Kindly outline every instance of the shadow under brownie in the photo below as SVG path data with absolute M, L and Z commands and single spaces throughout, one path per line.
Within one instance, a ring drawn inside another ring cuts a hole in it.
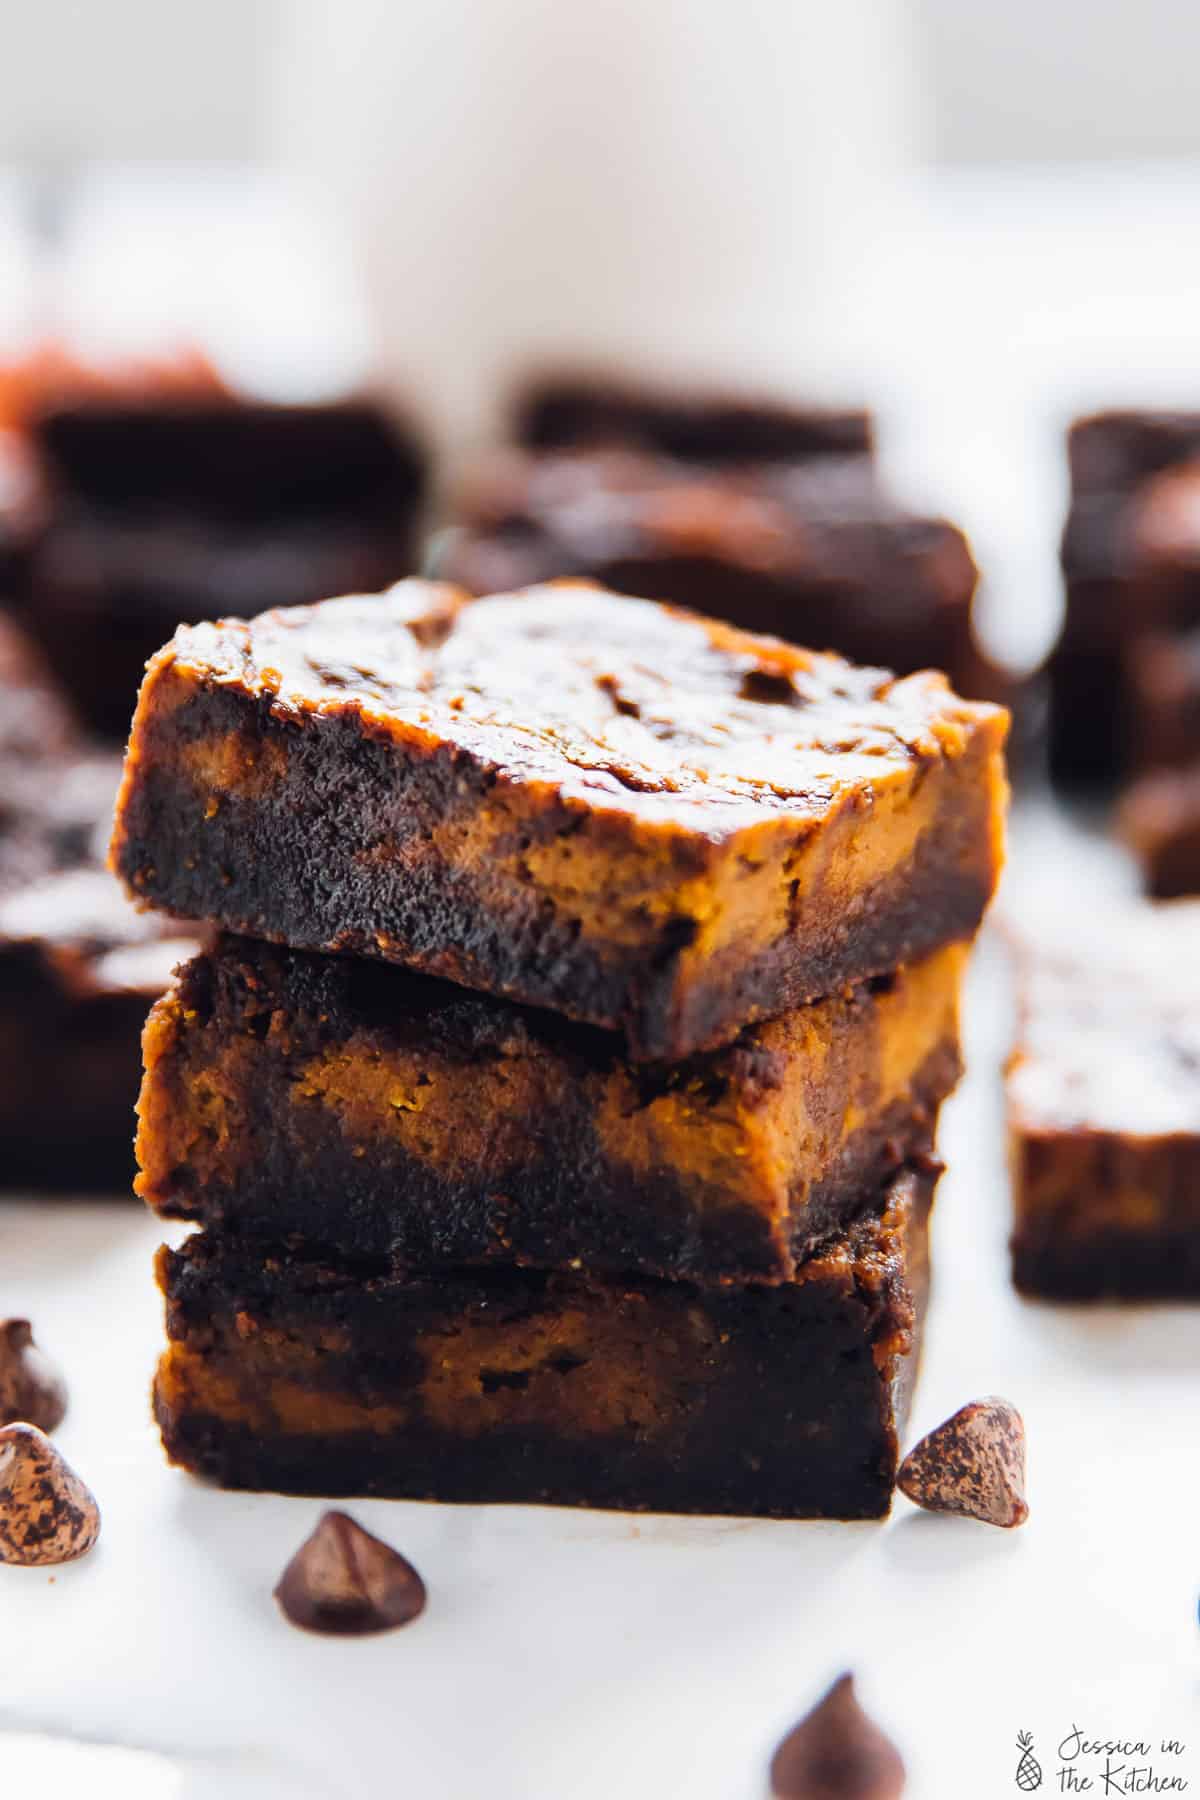
M 387 594 L 186 629 L 151 664 L 134 721 L 112 858 L 135 897 L 177 914 L 301 948 L 374 956 L 624 1033 L 635 1058 L 673 1061 L 732 1040 L 744 1026 L 972 937 L 991 896 L 1003 852 L 1005 711 L 959 699 L 931 672 L 903 680 L 578 582 L 472 602 L 431 583 L 404 583 Z
M 683 1283 L 505 1269 L 432 1275 L 308 1260 L 296 1250 L 277 1256 L 207 1232 L 159 1255 L 170 1342 L 156 1378 L 155 1409 L 171 1459 L 230 1486 L 327 1495 L 373 1495 L 472 1502 L 552 1503 L 656 1511 L 791 1517 L 872 1518 L 889 1511 L 927 1292 L 927 1229 L 934 1177 L 905 1175 L 842 1237 L 783 1286 L 702 1289 Z
M 630 1063 L 617 1036 L 376 963 L 288 950 L 231 936 L 185 967 L 146 1025 L 137 1190 L 157 1210 L 235 1235 L 278 1241 L 294 1235 L 349 1257 L 394 1255 L 422 1267 L 499 1261 L 715 1280 L 790 1280 L 812 1250 L 849 1222 L 901 1163 L 932 1147 L 939 1107 L 960 1075 L 958 1001 L 967 948 L 954 945 L 916 964 L 747 1029 L 732 1046 L 669 1066 Z

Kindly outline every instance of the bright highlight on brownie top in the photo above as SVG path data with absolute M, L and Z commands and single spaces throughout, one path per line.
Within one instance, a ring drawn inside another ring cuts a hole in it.
M 964 964 L 1003 859 L 1005 711 L 957 697 L 940 674 L 893 675 L 577 581 L 473 600 L 447 585 L 410 580 L 389 591 L 184 629 L 151 661 L 134 720 L 113 841 L 112 865 L 139 901 L 219 929 L 210 947 L 181 969 L 146 1030 L 138 1189 L 161 1212 L 198 1221 L 202 1232 L 158 1260 L 171 1340 L 157 1376 L 156 1409 L 171 1456 L 234 1487 L 797 1517 L 875 1517 L 889 1510 L 926 1305 L 938 1111 L 961 1073 L 958 1008 Z

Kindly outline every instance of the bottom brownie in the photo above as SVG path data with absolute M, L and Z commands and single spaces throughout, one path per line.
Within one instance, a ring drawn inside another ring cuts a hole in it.
M 671 1512 L 849 1518 L 881 1517 L 888 1512 L 928 1286 L 927 1234 L 935 1175 L 907 1173 L 894 1180 L 879 1206 L 783 1285 L 702 1289 L 684 1281 L 595 1279 L 583 1273 L 496 1269 L 439 1275 L 334 1266 L 291 1253 L 274 1258 L 207 1232 L 159 1255 L 170 1341 L 155 1382 L 156 1413 L 171 1460 L 229 1486 L 337 1496 L 375 1495 L 461 1502 L 532 1502 Z

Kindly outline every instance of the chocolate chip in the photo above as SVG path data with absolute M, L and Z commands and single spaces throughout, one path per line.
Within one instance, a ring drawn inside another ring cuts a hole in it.
M 906 1457 L 897 1476 L 900 1490 L 924 1509 L 963 1515 L 1007 1529 L 1024 1524 L 1029 1511 L 1025 1496 L 1026 1446 L 1024 1425 L 1020 1413 L 1009 1401 L 996 1397 L 987 1397 L 967 1405 L 919 1442 Z
M 65 1385 L 55 1367 L 35 1345 L 29 1321 L 24 1319 L 0 1320 L 0 1426 L 19 1421 L 31 1423 L 47 1433 L 54 1432 L 66 1413 L 67 1398 Z
M 274 1594 L 286 1617 L 302 1629 L 331 1634 L 360 1635 L 398 1628 L 418 1617 L 426 1605 L 426 1590 L 421 1577 L 402 1555 L 369 1533 L 342 1511 L 328 1511 L 285 1569 Z
M 43 1432 L 31 1424 L 20 1422 L 0 1427 L 0 1562 L 29 1565 L 46 1565 L 67 1562 L 83 1555 L 94 1546 L 100 1531 L 100 1514 L 94 1497 Z
M 817 1706 L 778 1744 L 769 1770 L 773 1800 L 894 1800 L 904 1791 L 905 1767 L 896 1747 L 863 1712 L 855 1697 L 852 1674 L 841 1675 Z
M 742 676 L 738 692 L 741 698 L 767 704 L 791 704 L 797 699 L 797 693 L 790 671 L 773 669 L 767 666 L 746 669 Z

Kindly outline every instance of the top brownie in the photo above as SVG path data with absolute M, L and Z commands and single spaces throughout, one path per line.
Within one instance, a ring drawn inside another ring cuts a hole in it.
M 112 860 L 135 896 L 178 914 L 303 948 L 377 956 L 624 1033 L 633 1056 L 672 1060 L 731 1040 L 746 1025 L 974 934 L 1002 860 L 1005 712 L 958 699 L 934 672 L 901 679 L 670 609 L 569 582 L 472 602 L 438 584 L 406 582 L 388 592 L 185 629 L 151 663 L 133 724 Z

